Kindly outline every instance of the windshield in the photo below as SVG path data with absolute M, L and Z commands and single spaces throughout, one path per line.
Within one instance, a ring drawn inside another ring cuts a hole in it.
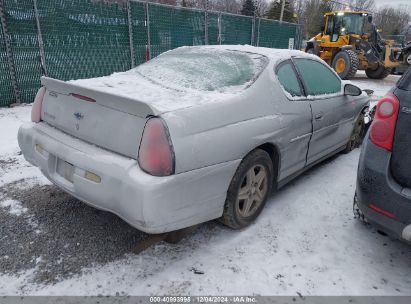
M 328 34 L 336 34 L 340 35 L 349 34 L 363 34 L 364 23 L 365 19 L 363 14 L 343 14 L 341 15 L 336 15 L 329 19 L 328 30 L 331 32 Z
M 265 56 L 258 54 L 227 50 L 208 48 L 190 47 L 186 47 L 167 52 L 134 69 L 134 71 L 155 82 L 167 87 L 178 89 L 191 89 L 203 91 L 224 91 L 231 87 L 244 87 L 252 83 L 267 64 L 268 60 Z

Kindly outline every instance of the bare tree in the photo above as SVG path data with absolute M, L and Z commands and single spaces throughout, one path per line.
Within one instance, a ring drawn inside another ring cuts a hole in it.
M 176 6 L 177 4 L 177 0 L 149 0 L 150 2 L 164 4 Z
M 261 17 L 265 15 L 268 9 L 269 5 L 270 4 L 266 1 L 268 0 L 255 0 L 256 11 L 256 15 L 257 17 Z
M 396 8 L 389 6 L 385 6 L 380 8 L 374 18 L 375 23 L 380 30 L 382 30 L 382 36 L 391 35 L 396 35 L 400 34 L 402 30 L 406 27 L 411 19 L 409 11 L 405 10 L 400 7 Z
M 349 0 L 350 4 L 353 10 L 359 10 L 370 11 L 374 11 L 376 8 L 375 1 L 373 0 Z
M 325 0 L 306 0 L 302 9 L 300 9 L 301 15 L 299 18 L 300 22 L 304 25 L 305 38 L 310 38 L 315 35 L 319 33 L 322 25 L 324 21 L 324 14 L 334 10 L 335 6 L 332 2 Z
M 239 1 L 235 0 L 217 0 L 213 2 L 213 9 L 217 11 L 227 12 L 230 13 L 237 14 L 240 12 L 241 8 L 241 4 Z

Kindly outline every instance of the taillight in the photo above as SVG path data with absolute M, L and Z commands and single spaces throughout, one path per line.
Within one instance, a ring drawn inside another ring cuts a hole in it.
M 43 101 L 46 89 L 44 88 L 46 87 L 41 87 L 38 91 L 35 97 L 34 102 L 32 106 L 31 115 L 31 121 L 37 123 L 41 121 L 41 114 Z
M 146 123 L 143 133 L 140 145 L 138 158 L 139 164 L 141 169 L 150 174 L 156 176 L 167 176 L 174 173 L 174 155 L 173 148 L 167 127 L 161 118 L 154 117 L 149 119 Z
M 389 151 L 393 150 L 392 149 L 395 130 L 398 114 L 399 106 L 399 102 L 397 98 L 393 93 L 389 93 L 378 102 L 374 119 L 371 126 L 370 135 L 371 141 L 376 145 Z

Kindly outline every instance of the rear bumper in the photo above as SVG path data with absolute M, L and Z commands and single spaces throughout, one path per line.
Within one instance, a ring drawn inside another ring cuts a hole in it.
M 44 123 L 26 123 L 19 129 L 18 138 L 19 145 L 27 161 L 38 167 L 48 179 L 62 189 L 86 203 L 94 207 L 114 213 L 138 229 L 150 233 L 161 233 L 179 229 L 220 217 L 222 213 L 228 187 L 240 160 L 211 166 L 166 177 L 155 177 L 145 173 L 139 167 L 137 161 L 100 148 L 70 136 Z M 59 159 L 72 164 L 75 172 L 69 180 L 58 173 L 56 169 Z M 94 182 L 84 177 L 84 171 L 89 171 L 101 177 L 101 182 Z M 37 150 L 35 145 L 41 145 L 43 149 L 42 153 Z
M 367 138 L 364 141 L 359 162 L 357 178 L 357 185 L 356 189 L 358 206 L 364 214 L 367 219 L 392 236 L 411 242 L 411 195 L 407 195 L 407 189 L 405 189 L 394 180 L 390 171 L 390 165 L 391 153 L 375 145 Z M 374 209 L 370 208 L 370 203 L 389 215 L 384 215 Z

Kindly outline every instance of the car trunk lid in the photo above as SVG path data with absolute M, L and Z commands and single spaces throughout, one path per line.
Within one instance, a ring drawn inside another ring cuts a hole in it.
M 42 83 L 46 90 L 42 110 L 42 120 L 54 127 L 66 133 L 90 143 L 115 152 L 136 159 L 138 153 L 138 149 L 147 117 L 159 114 L 147 104 L 137 100 L 83 87 L 70 83 L 49 78 L 43 76 Z

